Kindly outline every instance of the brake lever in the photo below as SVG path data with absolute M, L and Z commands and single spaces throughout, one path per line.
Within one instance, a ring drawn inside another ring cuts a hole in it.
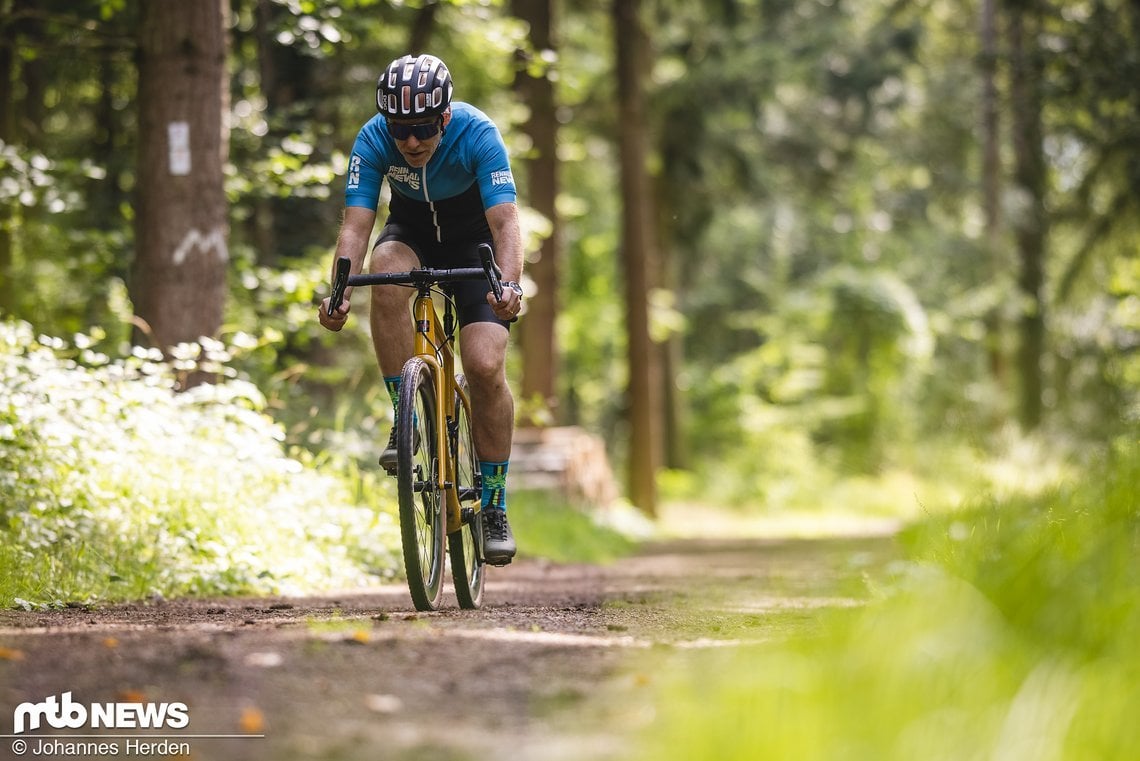
M 330 318 L 343 302 L 344 293 L 346 289 L 351 268 L 351 260 L 347 257 L 338 257 L 335 267 L 335 271 L 328 309 L 328 314 Z
M 482 243 L 478 245 L 482 267 L 497 301 L 502 301 L 501 271 L 494 258 L 492 247 L 486 243 Z

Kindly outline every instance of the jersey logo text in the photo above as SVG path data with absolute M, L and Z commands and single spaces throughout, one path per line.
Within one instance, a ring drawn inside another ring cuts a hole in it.
M 406 184 L 414 190 L 419 190 L 421 185 L 420 174 L 411 168 L 402 166 L 393 166 L 389 168 L 388 177 L 391 182 L 400 182 Z
M 360 166 L 361 160 L 359 156 L 354 154 L 351 158 L 349 166 L 347 188 L 354 190 L 359 188 L 360 180 Z

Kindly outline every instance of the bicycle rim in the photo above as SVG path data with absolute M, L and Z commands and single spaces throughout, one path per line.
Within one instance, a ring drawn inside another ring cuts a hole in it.
M 485 567 L 482 563 L 480 497 L 477 486 L 478 462 L 475 451 L 471 425 L 469 405 L 464 402 L 469 398 L 465 376 L 459 375 L 456 383 L 462 390 L 463 394 L 456 394 L 454 416 L 456 428 L 454 439 L 453 460 L 455 467 L 455 477 L 454 486 L 460 498 L 461 508 L 470 508 L 475 511 L 471 520 L 465 522 L 447 537 L 452 577 L 458 603 L 461 608 L 472 609 L 480 607 L 482 601 L 485 577 Z
M 404 563 L 410 592 L 416 609 L 423 611 L 438 609 L 442 594 L 445 527 L 442 494 L 438 486 L 439 450 L 436 435 L 436 413 L 431 371 L 423 361 L 413 357 L 405 366 L 402 375 L 397 418 L 397 484 Z

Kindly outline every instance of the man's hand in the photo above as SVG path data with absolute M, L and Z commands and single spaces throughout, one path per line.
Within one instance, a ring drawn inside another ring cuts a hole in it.
M 327 297 L 323 299 L 318 309 L 320 324 L 325 328 L 331 331 L 340 331 L 346 323 L 348 314 L 350 310 L 350 304 L 347 293 L 340 306 L 330 315 L 328 311 L 330 299 Z
M 494 292 L 488 292 L 486 298 L 496 316 L 500 319 L 506 321 L 510 321 L 518 317 L 522 304 L 522 296 L 513 289 L 509 287 L 504 286 L 502 290 L 502 296 L 501 300 L 496 300 Z

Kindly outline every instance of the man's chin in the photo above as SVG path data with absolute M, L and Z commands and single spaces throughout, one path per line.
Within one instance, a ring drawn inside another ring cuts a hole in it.
M 425 165 L 430 157 L 430 153 L 413 154 L 404 154 L 404 158 L 409 165 L 414 168 L 420 168 Z

